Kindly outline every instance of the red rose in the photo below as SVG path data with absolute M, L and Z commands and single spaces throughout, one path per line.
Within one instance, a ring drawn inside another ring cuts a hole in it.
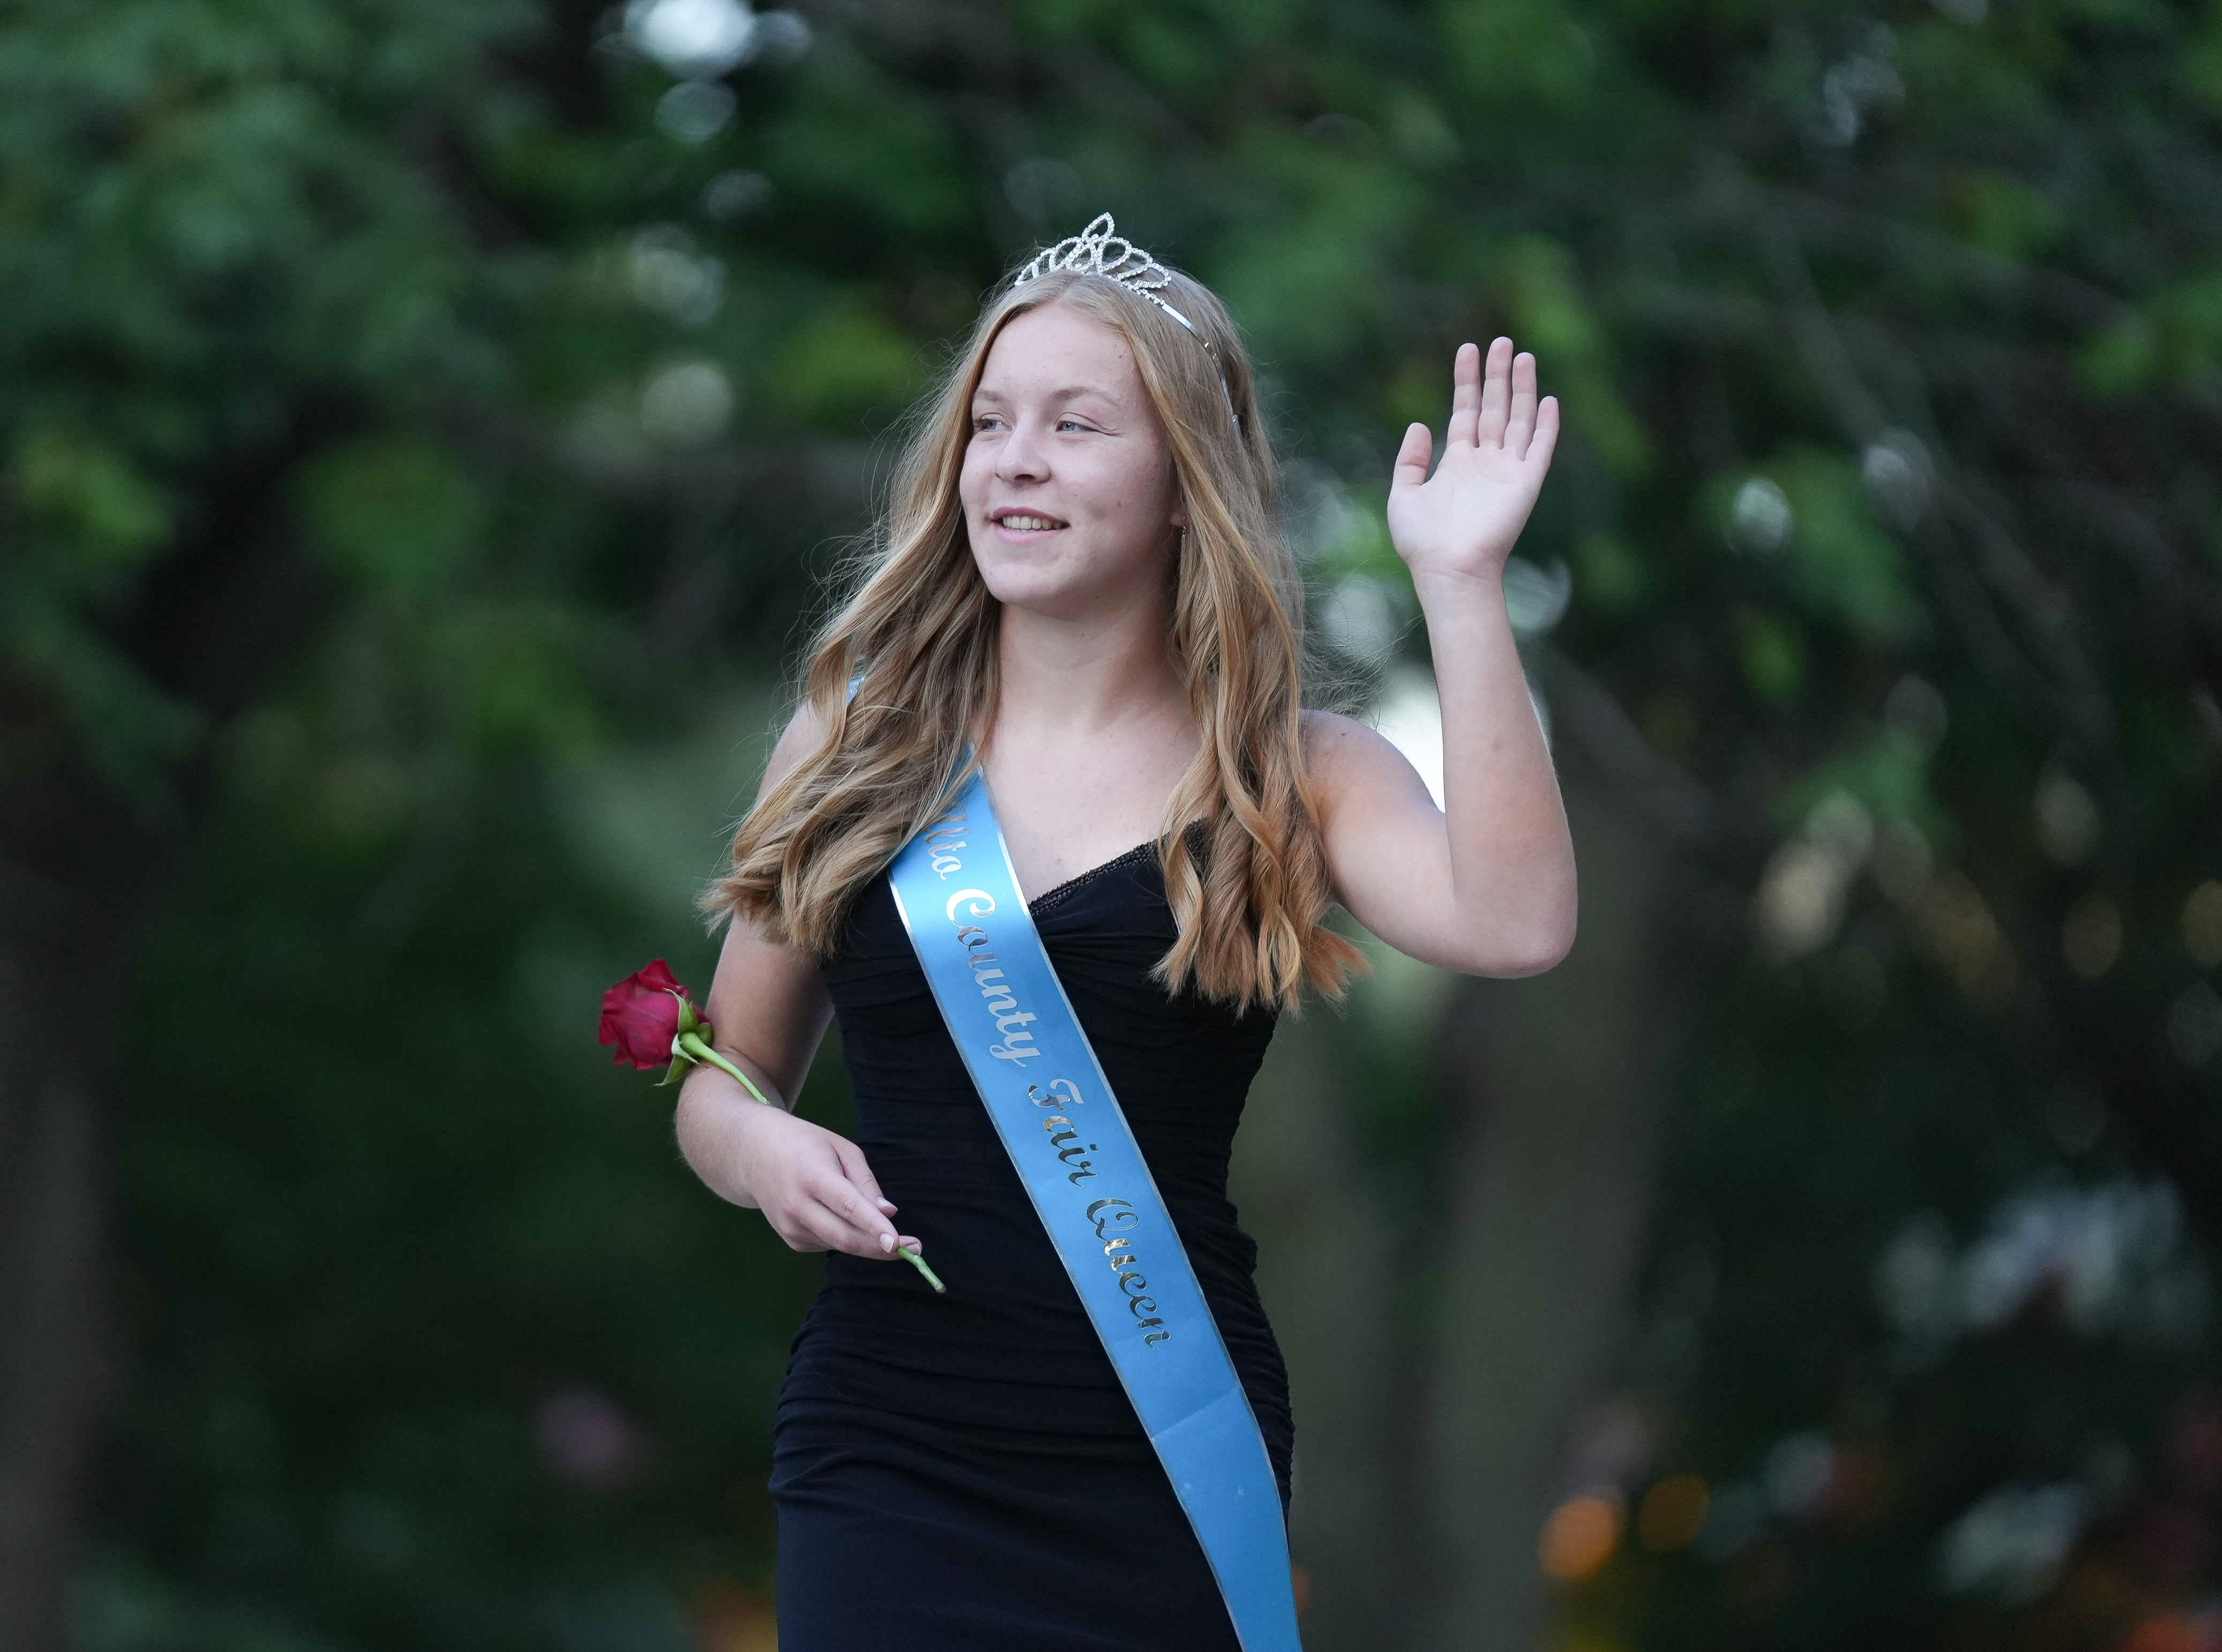
M 599 1043 L 618 1046 L 613 1063 L 645 1070 L 666 1065 L 674 1059 L 675 1043 L 682 1026 L 681 999 L 692 1007 L 685 989 L 670 972 L 664 960 L 658 958 L 608 989 L 602 1003 Z

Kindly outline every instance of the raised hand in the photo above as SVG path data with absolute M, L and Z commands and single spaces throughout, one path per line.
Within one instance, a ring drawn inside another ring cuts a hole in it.
M 1425 423 L 1409 425 L 1396 460 L 1386 512 L 1393 546 L 1412 572 L 1415 584 L 1497 577 L 1535 504 L 1560 431 L 1557 398 L 1537 399 L 1535 359 L 1530 352 L 1515 354 L 1510 336 L 1498 336 L 1490 347 L 1484 379 L 1480 349 L 1471 342 L 1460 345 L 1454 357 L 1453 400 L 1442 461 L 1429 477 L 1433 436 Z

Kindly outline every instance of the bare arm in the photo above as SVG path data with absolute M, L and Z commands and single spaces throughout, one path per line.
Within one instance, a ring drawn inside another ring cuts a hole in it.
M 888 1219 L 893 1212 L 856 1144 L 794 1115 L 791 1109 L 832 1013 L 816 960 L 800 950 L 773 941 L 747 918 L 738 916 L 729 927 L 704 1010 L 713 1028 L 712 1047 L 750 1076 L 773 1106 L 758 1103 L 738 1081 L 706 1062 L 693 1068 L 681 1088 L 675 1128 L 682 1156 L 707 1186 L 731 1203 L 761 1210 L 782 1239 L 797 1251 L 835 1251 L 889 1260 L 896 1246 L 923 1249 Z M 807 702 L 785 730 L 769 760 L 759 796 L 814 748 L 823 732 Z
M 1571 838 L 1549 754 L 1524 681 L 1502 592 L 1502 570 L 1547 471 L 1559 424 L 1555 398 L 1536 404 L 1534 358 L 1500 338 L 1491 346 L 1485 386 L 1478 349 L 1465 344 L 1454 360 L 1454 396 L 1442 464 L 1428 478 L 1432 438 L 1425 425 L 1410 426 L 1400 452 L 1389 506 L 1392 539 L 1411 570 L 1428 626 L 1443 713 L 1444 808 L 1438 810 L 1412 765 L 1378 732 L 1343 717 L 1306 713 L 1306 758 L 1319 786 L 1327 852 L 1340 901 L 1373 934 L 1413 958 L 1470 974 L 1520 977 L 1551 968 L 1572 945 L 1576 923 L 1576 878 Z

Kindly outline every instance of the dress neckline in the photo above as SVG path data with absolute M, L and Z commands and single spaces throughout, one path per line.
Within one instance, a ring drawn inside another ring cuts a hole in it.
M 1112 857 L 1061 883 L 1026 903 L 1029 914 L 1037 914 L 1058 902 L 1104 874 L 1155 855 L 1158 840 L 1154 836 Z M 1190 840 L 1191 854 L 1200 853 L 1205 821 L 1201 818 L 1190 820 L 1182 833 Z
M 1064 898 L 1097 877 L 1136 860 L 1154 851 L 1157 840 L 1153 837 L 1113 857 L 1060 883 L 1041 895 L 1027 901 L 1029 914 L 1038 914 L 1049 905 Z

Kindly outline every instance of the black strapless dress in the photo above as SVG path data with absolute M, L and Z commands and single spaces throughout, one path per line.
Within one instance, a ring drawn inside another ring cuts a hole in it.
M 882 877 L 857 897 L 842 950 L 825 965 L 855 1098 L 857 1139 L 904 1232 L 916 1234 L 948 1291 L 939 1297 L 906 1265 L 829 1253 L 819 1292 L 794 1340 L 779 1404 L 770 1488 L 778 1519 L 777 1610 L 781 1652 L 1237 1652 L 1237 1641 L 1207 1561 L 951 1040 Z M 1286 1515 L 1294 1436 L 1284 1364 L 1253 1284 L 1256 1249 L 1225 1194 L 1232 1141 L 1248 1090 L 1274 1029 L 1273 1014 L 1168 995 L 1147 976 L 1175 934 L 1154 845 L 1146 844 L 1051 890 L 1030 904 L 1044 943 L 1164 1195 L 1265 1437 Z

